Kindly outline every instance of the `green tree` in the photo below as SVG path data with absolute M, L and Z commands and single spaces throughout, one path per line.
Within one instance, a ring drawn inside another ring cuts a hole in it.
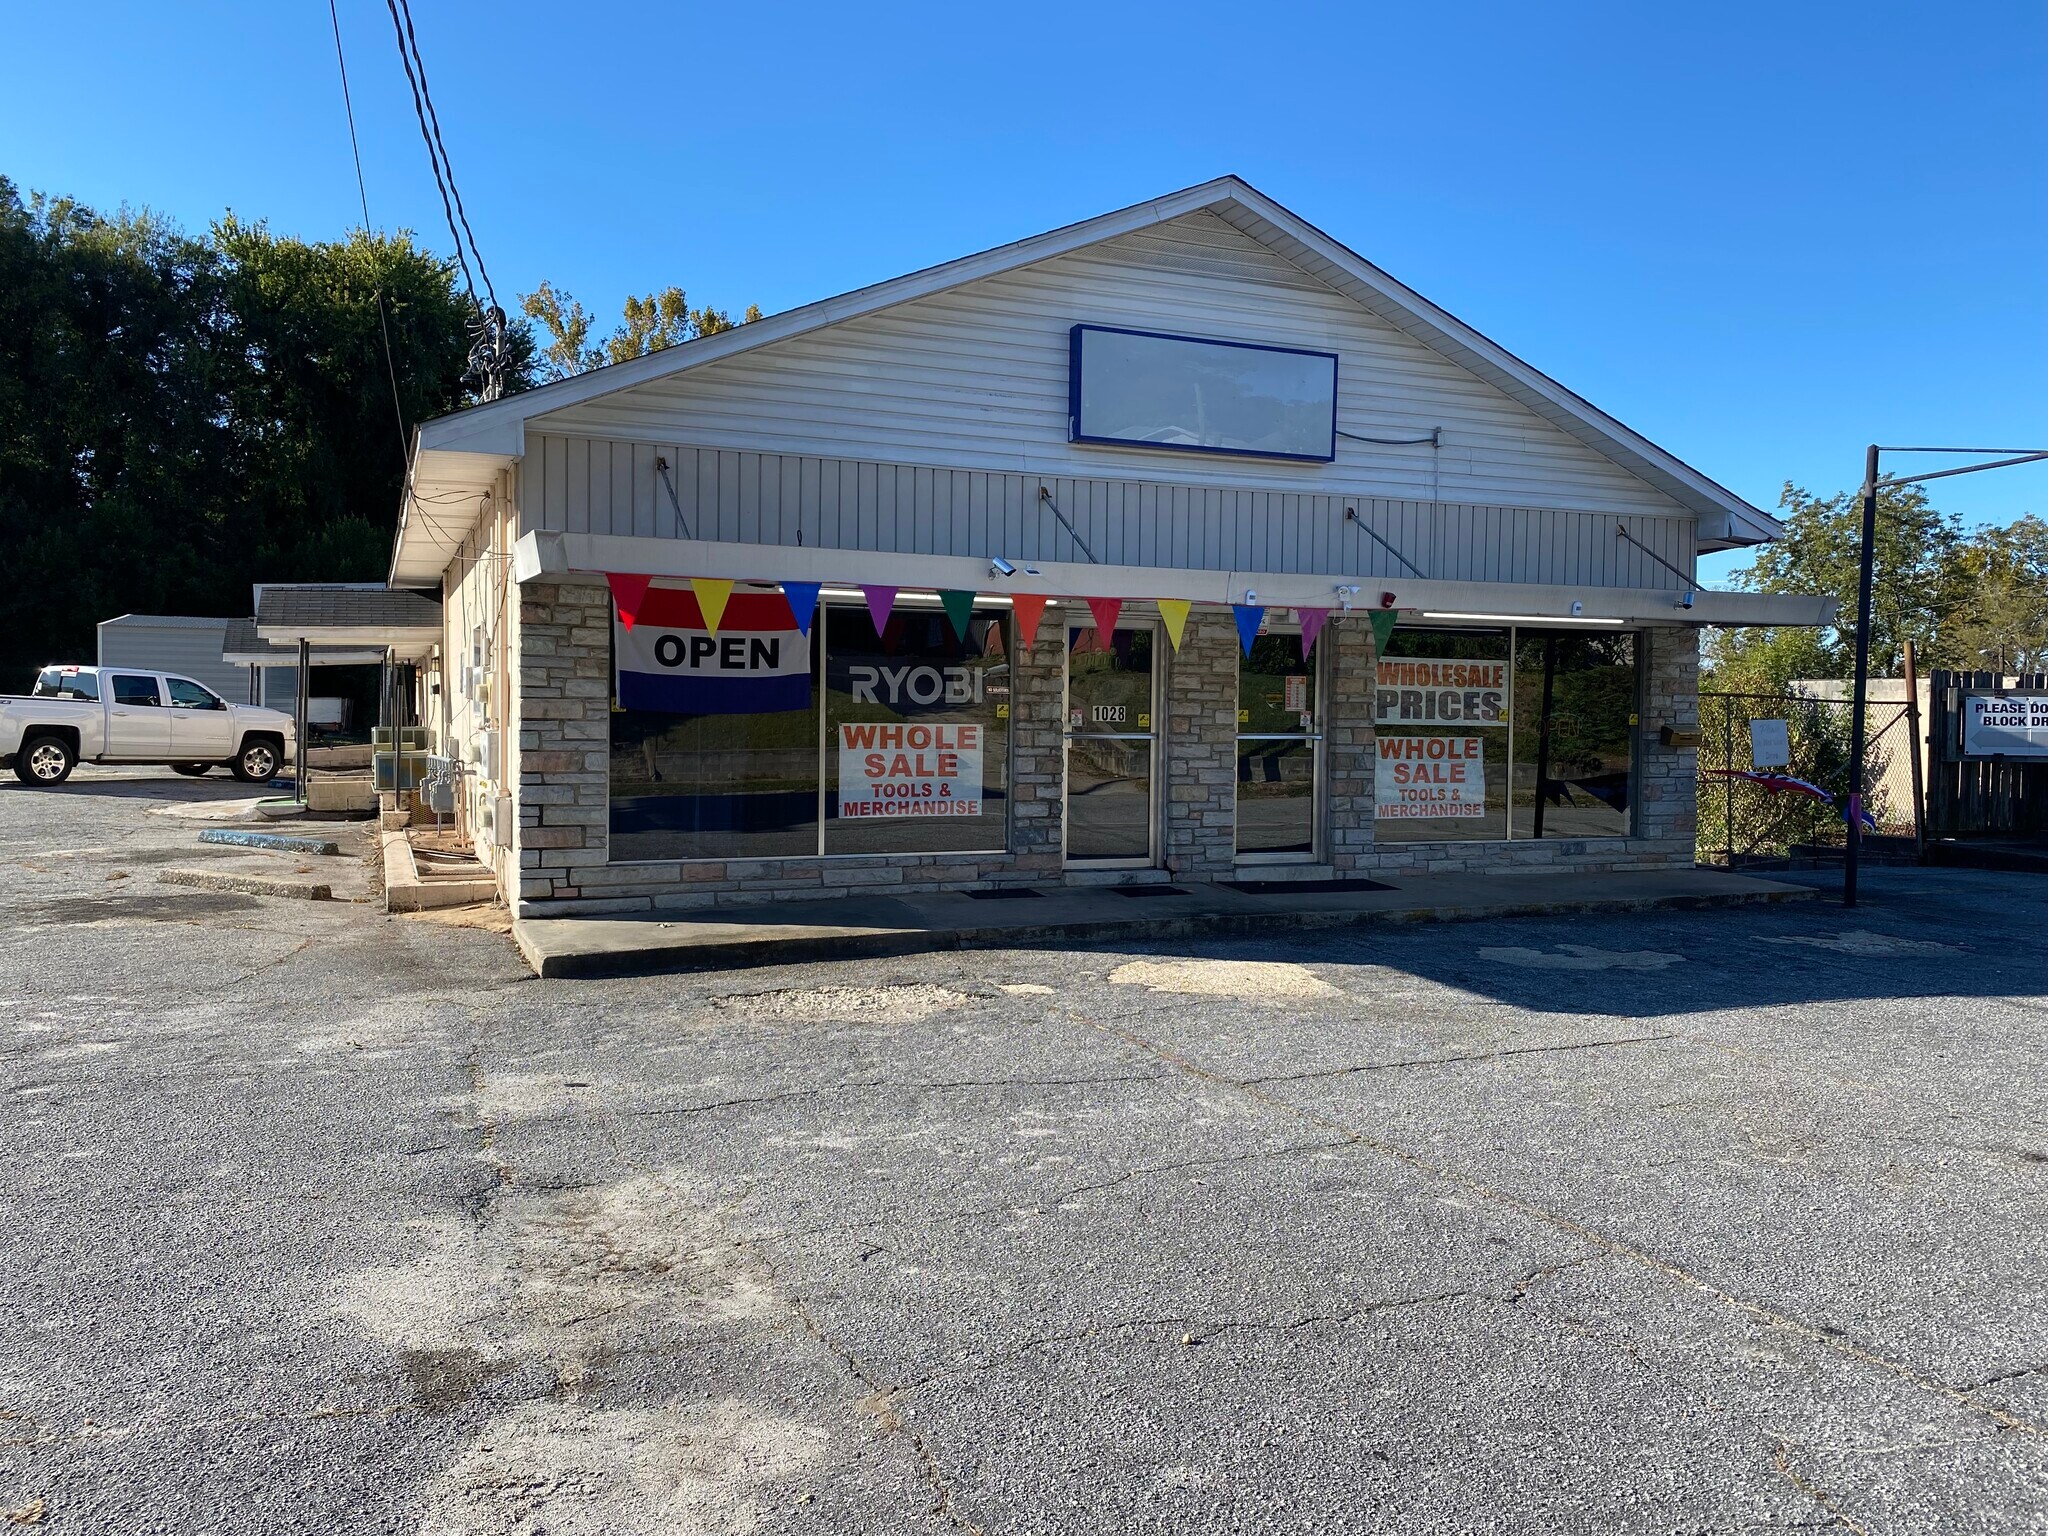
M 594 321 L 588 310 L 572 296 L 544 281 L 534 292 L 521 297 L 522 313 L 541 327 L 548 337 L 538 354 L 543 375 L 550 382 L 606 365 L 624 362 L 692 340 L 724 332 L 763 317 L 759 307 L 750 304 L 736 323 L 728 312 L 710 307 L 691 308 L 684 290 L 673 285 L 644 297 L 629 294 L 622 307 L 622 322 L 600 346 L 589 339 Z
M 1880 489 L 1874 555 L 1871 660 L 1873 675 L 1893 675 L 1901 664 L 1903 640 L 1912 639 L 1925 665 L 1947 665 L 1955 644 L 1950 629 L 1970 598 L 1963 558 L 1964 540 L 1954 516 L 1933 509 L 1922 486 L 1899 486 Z M 1739 645 L 1764 670 L 1782 670 L 1782 665 L 1755 652 L 1757 647 L 1784 647 L 1802 664 L 1819 663 L 1822 670 L 1805 675 L 1844 676 L 1853 665 L 1861 528 L 1860 491 L 1820 498 L 1787 483 L 1778 503 L 1786 530 L 1783 539 L 1760 548 L 1752 565 L 1736 574 L 1737 586 L 1750 591 L 1828 595 L 1838 600 L 1836 625 L 1820 634 L 1817 652 L 1802 632 L 1782 631 L 1749 637 Z
M 1952 665 L 2004 673 L 2048 671 L 2048 521 L 2029 514 L 2004 527 L 1982 528 L 1969 539 L 1961 553 L 1961 566 L 1969 598 L 1952 631 Z

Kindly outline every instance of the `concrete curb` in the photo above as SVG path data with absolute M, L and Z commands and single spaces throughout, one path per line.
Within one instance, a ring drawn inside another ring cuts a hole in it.
M 201 832 L 198 841 L 205 843 L 309 855 L 339 856 L 340 846 L 335 840 L 256 831 L 217 829 Z
M 498 889 L 496 881 L 487 871 L 478 879 L 465 880 L 443 878 L 430 880 L 421 876 L 409 837 L 403 827 L 380 831 L 386 912 L 396 913 L 417 912 L 477 904 L 495 899 Z
M 1698 909 L 1811 900 L 1821 894 L 1814 888 L 1788 886 L 1772 891 L 1575 898 L 1451 904 L 1389 909 L 1165 914 L 1123 920 L 949 928 L 826 929 L 780 936 L 773 933 L 721 940 L 693 940 L 683 919 L 668 927 L 649 921 L 646 942 L 631 949 L 573 949 L 549 945 L 543 919 L 518 919 L 511 932 L 523 956 L 540 979 L 594 979 L 751 968 L 841 959 L 889 957 L 980 948 L 1101 947 L 1127 942 L 1211 936 L 1236 937 L 1266 936 L 1385 923 L 1439 922 L 1664 909 Z
M 211 890 L 263 896 L 285 897 L 325 901 L 333 899 L 331 886 L 327 883 L 213 871 L 169 868 L 159 871 L 159 882 Z

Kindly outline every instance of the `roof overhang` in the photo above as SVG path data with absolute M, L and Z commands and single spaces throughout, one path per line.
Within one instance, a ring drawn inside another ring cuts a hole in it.
M 906 588 L 973 590 L 990 596 L 1032 592 L 1077 605 L 1087 593 L 1133 600 L 1179 599 L 1208 604 L 1256 603 L 1268 607 L 1345 607 L 1341 586 L 1364 588 L 1357 612 L 1382 605 L 1408 612 L 1501 616 L 1535 624 L 1606 623 L 1781 627 L 1831 624 L 1836 606 L 1834 598 L 1692 590 L 1552 586 L 1317 574 L 1257 573 L 1035 562 L 1036 574 L 992 581 L 988 559 L 536 531 L 523 536 L 514 547 L 513 574 L 518 583 L 575 578 L 601 580 L 608 572 L 668 578 L 710 577 L 746 582 L 813 581 L 828 585 L 878 584 Z
M 1064 254 L 1205 210 L 1277 251 L 1395 327 L 1480 377 L 1695 515 L 1700 554 L 1763 542 L 1783 532 L 1775 519 L 1594 406 L 1233 175 L 1085 221 L 746 324 L 739 327 L 426 422 L 418 429 L 392 569 L 392 583 L 436 583 L 472 521 L 463 506 L 489 493 L 497 473 L 523 453 L 526 424 L 530 419 Z
M 379 661 L 388 652 L 402 660 L 422 657 L 441 641 L 441 609 L 438 597 L 421 591 L 334 584 L 269 584 L 259 590 L 255 629 L 258 640 L 295 647 L 303 641 L 316 649 L 371 651 Z

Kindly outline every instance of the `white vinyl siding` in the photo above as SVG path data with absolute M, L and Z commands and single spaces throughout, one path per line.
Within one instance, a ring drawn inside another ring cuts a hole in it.
M 1463 505 L 1672 516 L 1684 514 L 1674 501 L 1500 391 L 1338 293 L 1210 212 L 1201 213 L 548 414 L 529 424 L 529 435 L 684 444 L 764 454 L 1109 480 L 1317 493 Z M 1310 466 L 1068 443 L 1068 329 L 1078 321 L 1338 352 L 1340 432 L 1402 438 L 1443 428 L 1443 446 L 1378 446 L 1340 437 L 1336 463 Z M 621 469 L 615 460 L 589 461 L 574 446 L 544 495 L 575 479 L 590 487 Z

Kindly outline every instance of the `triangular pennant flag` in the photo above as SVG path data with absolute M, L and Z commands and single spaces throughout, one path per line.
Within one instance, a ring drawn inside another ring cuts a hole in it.
M 1393 609 L 1375 609 L 1370 612 L 1370 621 L 1375 643 L 1376 655 L 1384 655 L 1390 637 L 1398 620 L 1398 611 Z
M 691 578 L 691 584 L 705 629 L 716 634 L 734 584 L 731 579 L 704 578 Z
M 862 584 L 861 588 L 877 637 L 881 636 L 886 627 L 896 599 L 898 588 L 891 586 Z
M 1121 605 L 1121 599 L 1089 597 L 1086 601 L 1093 615 L 1100 640 L 1106 646 L 1110 645 Z
M 1264 617 L 1265 609 L 1263 605 L 1235 604 L 1233 608 L 1237 627 L 1244 652 L 1248 658 Z
M 1186 623 L 1191 607 L 1190 601 L 1175 599 L 1159 599 L 1157 605 L 1173 650 L 1177 652 L 1181 646 Z
M 969 623 L 972 617 L 976 594 L 971 591 L 941 589 L 939 595 L 944 610 L 958 638 L 965 641 Z
M 1296 610 L 1301 626 L 1303 657 L 1307 658 L 1312 653 L 1317 639 L 1330 613 L 1331 609 L 1319 607 L 1303 607 Z
M 1046 596 L 1039 594 L 1015 594 L 1012 599 L 1013 624 L 1018 646 L 1029 651 L 1039 627 L 1047 601 Z
M 782 582 L 781 587 L 798 631 L 807 638 L 812 624 L 821 587 L 819 582 Z
M 651 584 L 651 576 L 614 573 L 607 573 L 607 578 L 623 627 L 630 631 L 634 624 L 637 613 Z

